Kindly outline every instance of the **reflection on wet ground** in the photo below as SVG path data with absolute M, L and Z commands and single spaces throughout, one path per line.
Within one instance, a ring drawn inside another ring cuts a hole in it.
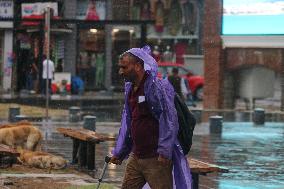
M 194 145 L 192 151 L 192 156 L 203 160 L 228 167 L 231 172 L 220 175 L 201 177 L 201 188 L 238 189 L 277 189 L 284 188 L 284 123 L 267 123 L 263 126 L 256 126 L 252 123 L 248 122 L 239 122 L 237 123 L 224 123 L 223 132 L 221 136 L 203 135 L 201 131 L 194 138 Z M 206 126 L 203 126 L 204 130 L 206 130 Z
M 227 167 L 230 171 L 229 173 L 219 174 L 210 174 L 200 177 L 200 188 L 203 189 L 268 189 L 284 189 L 284 123 L 267 123 L 263 126 L 256 126 L 252 123 L 248 122 L 224 122 L 223 131 L 222 135 L 210 135 L 209 132 L 208 124 L 200 124 L 196 126 L 194 141 L 190 156 L 202 160 Z M 72 139 L 64 137 L 55 131 L 56 127 L 79 127 L 82 123 L 78 125 L 66 123 L 53 122 L 43 126 L 39 123 L 41 129 L 45 134 L 45 140 L 43 143 L 43 148 L 50 152 L 62 155 L 71 161 L 72 145 Z M 105 142 L 96 146 L 96 164 L 97 172 L 95 176 L 98 177 L 103 166 L 105 155 L 109 154 L 114 145 L 114 142 Z M 109 165 L 108 169 L 104 177 L 104 181 L 119 186 L 122 180 L 125 162 L 121 166 Z M 101 122 L 97 124 L 97 131 L 103 133 L 114 135 L 118 134 L 119 123 L 111 123 Z

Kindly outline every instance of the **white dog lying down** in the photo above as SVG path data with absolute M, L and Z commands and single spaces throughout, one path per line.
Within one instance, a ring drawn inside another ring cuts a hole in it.
M 20 152 L 20 156 L 18 159 L 20 162 L 31 167 L 33 167 L 45 169 L 61 169 L 66 168 L 67 164 L 67 160 L 59 156 L 56 156 L 45 152 L 35 151 L 31 151 L 22 149 L 18 149 L 19 154 Z
M 26 149 L 31 150 L 35 150 L 38 146 L 42 138 L 42 135 L 39 129 L 33 126 L 28 122 L 19 122 L 19 123 L 11 125 L 4 125 L 0 126 L 0 143 L 5 144 L 14 148 L 20 147 Z

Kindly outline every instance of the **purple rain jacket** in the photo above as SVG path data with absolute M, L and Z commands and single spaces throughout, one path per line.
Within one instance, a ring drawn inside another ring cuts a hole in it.
M 192 180 L 190 171 L 188 163 L 186 158 L 183 154 L 182 150 L 177 138 L 178 128 L 178 122 L 177 113 L 174 104 L 174 97 L 175 93 L 173 88 L 170 84 L 167 79 L 161 80 L 151 74 L 150 73 L 146 80 L 144 85 L 145 99 L 153 116 L 159 121 L 159 134 L 158 147 L 157 152 L 163 156 L 173 161 L 173 172 L 174 184 L 173 188 L 180 189 L 192 189 Z M 129 93 L 132 87 L 132 83 L 126 81 L 125 86 L 125 102 L 121 122 L 121 127 L 119 131 L 119 135 L 117 141 L 116 146 L 113 151 L 113 155 L 123 160 L 123 159 L 127 158 L 132 148 L 132 142 L 130 133 L 131 119 L 131 115 L 128 103 L 128 99 Z M 149 185 L 145 185 L 144 188 L 149 188 Z M 149 73 L 149 69 L 147 72 Z

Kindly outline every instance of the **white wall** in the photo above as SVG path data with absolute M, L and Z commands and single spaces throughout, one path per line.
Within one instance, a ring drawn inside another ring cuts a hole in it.
M 203 77 L 204 73 L 204 56 L 202 55 L 184 55 L 185 66 L 189 69 L 193 71 L 194 73 L 198 75 L 202 75 Z
M 247 99 L 256 98 L 262 98 L 273 97 L 274 95 L 274 91 L 276 75 L 274 71 L 263 67 L 253 67 L 255 68 L 245 69 L 239 72 L 239 94 L 241 98 L 249 98 Z
M 222 35 L 223 48 L 262 48 L 260 47 L 267 48 L 283 48 L 284 46 L 284 36 L 282 35 L 260 35 L 258 36 L 252 35 L 244 36 L 246 35 L 236 36 L 228 36 L 224 35 L 223 37 Z

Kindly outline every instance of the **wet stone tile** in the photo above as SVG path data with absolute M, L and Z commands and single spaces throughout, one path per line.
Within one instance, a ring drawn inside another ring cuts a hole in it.
M 250 122 L 224 122 L 222 134 L 218 136 L 210 135 L 208 131 L 208 124 L 203 124 L 197 125 L 198 131 L 194 136 L 192 149 L 190 153 L 191 157 L 230 168 L 230 172 L 221 174 L 209 174 L 206 176 L 200 176 L 200 189 L 206 189 L 210 188 L 219 189 L 279 189 L 284 187 L 284 150 L 284 124 L 269 122 L 262 126 L 256 126 Z M 56 125 L 54 125 L 49 129 L 39 126 L 44 133 L 48 131 L 47 137 L 43 143 L 43 148 L 50 152 L 62 155 L 71 161 L 72 145 L 72 140 L 62 136 L 55 131 Z M 104 162 L 104 157 L 110 153 L 115 143 L 113 142 L 104 142 L 96 146 L 96 166 L 97 170 L 95 177 L 97 178 L 101 172 Z M 113 183 L 119 187 L 122 180 L 125 163 L 119 166 L 113 165 L 109 166 L 104 178 L 106 182 Z M 97 124 L 97 131 L 114 135 L 118 134 L 119 125 L 105 125 L 101 124 Z

